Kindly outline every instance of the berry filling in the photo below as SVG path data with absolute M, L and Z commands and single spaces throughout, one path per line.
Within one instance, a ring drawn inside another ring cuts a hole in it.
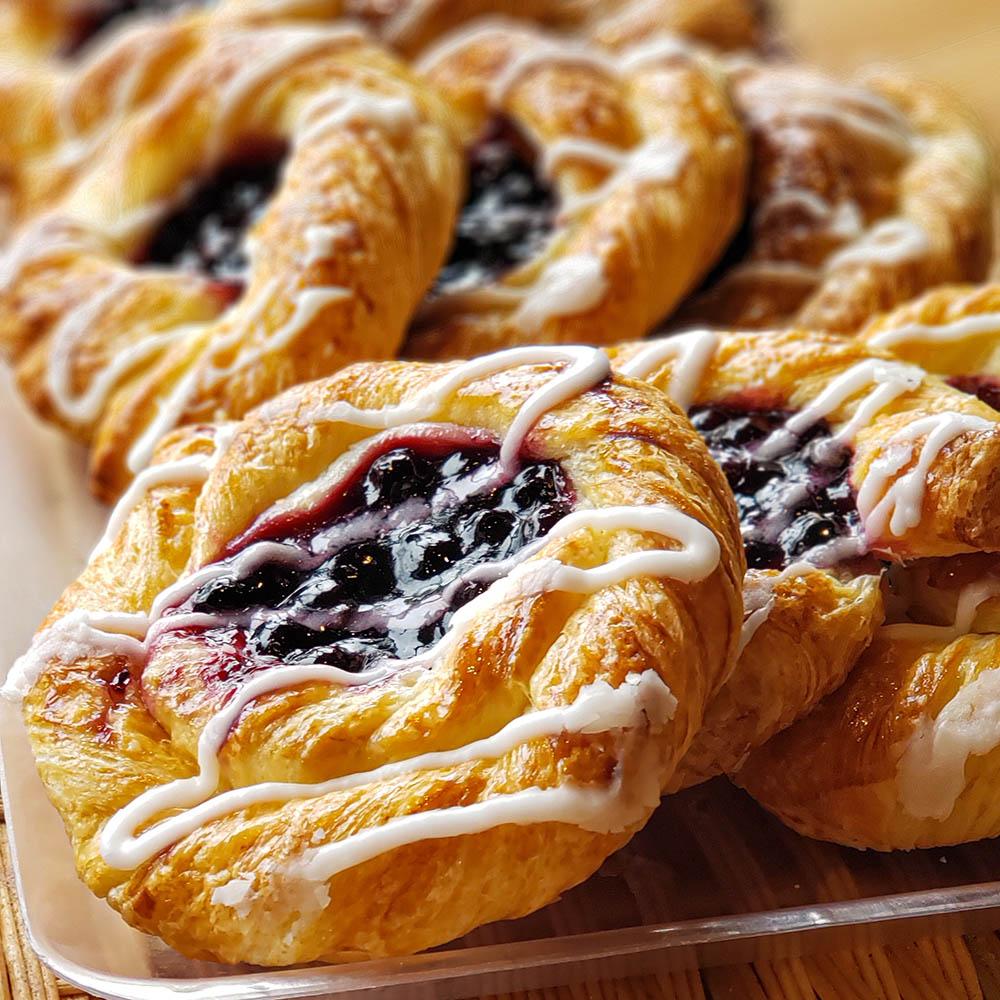
M 839 539 L 861 539 L 861 521 L 856 509 L 855 494 L 849 480 L 850 450 L 833 443 L 827 423 L 819 422 L 798 438 L 795 448 L 774 459 L 756 457 L 757 448 L 771 433 L 784 427 L 790 415 L 786 411 L 752 410 L 721 406 L 694 408 L 689 416 L 724 472 L 736 498 L 749 568 L 780 569 Z
M 412 657 L 428 649 L 443 636 L 454 613 L 510 568 L 491 568 L 546 534 L 573 506 L 572 490 L 559 464 L 549 461 L 524 461 L 514 475 L 501 473 L 496 445 L 451 446 L 444 452 L 425 441 L 388 440 L 386 448 L 355 470 L 333 501 L 298 519 L 278 521 L 283 529 L 267 532 L 261 560 L 246 562 L 254 543 L 242 548 L 244 572 L 227 572 L 205 583 L 185 601 L 165 614 L 206 613 L 217 620 L 207 628 L 167 630 L 162 636 L 196 634 L 212 647 L 207 670 L 218 680 L 248 673 L 277 663 L 326 663 L 357 673 L 381 659 Z M 220 564 L 226 567 L 240 552 Z
M 145 263 L 163 265 L 202 274 L 226 286 L 242 288 L 249 262 L 245 238 L 247 231 L 259 217 L 277 186 L 285 149 L 264 147 L 225 165 L 196 189 L 191 195 L 156 231 L 141 259 Z
M 72 37 L 63 50 L 63 56 L 71 57 L 78 53 L 90 40 L 117 22 L 128 16 L 151 16 L 164 15 L 183 7 L 193 6 L 200 0 L 92 0 L 92 2 L 82 6 L 77 15 Z
M 977 397 L 983 402 L 995 409 L 1000 410 L 1000 378 L 995 376 L 977 375 L 955 376 L 948 379 L 948 384 L 961 391 Z
M 539 254 L 552 231 L 557 201 L 551 187 L 536 173 L 534 153 L 528 140 L 506 118 L 495 118 L 468 152 L 468 195 L 456 226 L 455 240 L 451 255 L 436 279 L 434 293 L 465 290 L 489 283 Z

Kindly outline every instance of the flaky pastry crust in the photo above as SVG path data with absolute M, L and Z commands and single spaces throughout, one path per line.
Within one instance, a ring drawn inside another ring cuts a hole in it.
M 460 120 L 465 141 L 470 144 L 498 113 L 513 120 L 535 145 L 542 170 L 550 176 L 558 195 L 560 214 L 550 238 L 541 252 L 494 282 L 432 296 L 415 321 L 405 350 L 414 358 L 472 357 L 501 347 L 527 343 L 605 343 L 643 334 L 701 279 L 734 230 L 740 210 L 746 154 L 744 137 L 709 60 L 669 40 L 661 46 L 615 54 L 511 24 L 489 23 L 444 39 L 421 63 L 426 79 L 449 100 Z
M 994 793 L 999 756 L 995 731 L 998 640 L 1000 580 L 991 574 L 969 573 L 959 560 L 936 561 L 930 569 L 932 605 L 952 608 L 934 624 L 892 624 L 883 628 L 843 686 L 808 716 L 751 754 L 736 780 L 764 805 L 799 833 L 856 847 L 884 850 L 939 846 L 997 836 L 1000 816 Z M 919 565 L 914 569 L 926 576 L 927 568 Z
M 988 283 L 980 286 L 957 285 L 935 289 L 869 322 L 858 335 L 862 341 L 950 379 L 958 386 L 979 394 L 984 399 L 1000 400 L 995 392 L 1000 374 L 1000 284 Z
M 892 71 L 871 72 L 850 85 L 797 65 L 763 64 L 737 57 L 729 64 L 734 103 L 751 134 L 753 152 L 747 215 L 742 232 L 706 288 L 681 310 L 677 323 L 706 323 L 724 328 L 799 325 L 811 329 L 853 332 L 874 315 L 934 286 L 950 282 L 983 280 L 992 255 L 992 175 L 988 148 L 966 110 L 951 95 Z
M 732 498 L 700 439 L 661 394 L 637 382 L 604 382 L 549 411 L 523 446 L 535 457 L 559 460 L 585 507 L 667 505 L 707 526 L 721 546 L 717 568 L 697 583 L 644 575 L 585 594 L 546 591 L 482 609 L 464 638 L 414 681 L 389 680 L 354 689 L 314 683 L 274 692 L 249 705 L 227 736 L 221 756 L 223 788 L 268 780 L 318 781 L 487 737 L 529 711 L 570 704 L 587 684 L 656 675 L 678 701 L 670 723 L 658 728 L 651 719 L 619 731 L 533 739 L 498 757 L 399 774 L 333 794 L 253 806 L 206 823 L 130 872 L 116 871 L 104 861 L 98 841 L 108 818 L 145 790 L 196 772 L 191 743 L 233 688 L 201 684 L 197 646 L 185 641 L 156 647 L 146 663 L 132 663 L 108 652 L 42 654 L 24 709 L 40 771 L 73 841 L 81 877 L 131 922 L 191 956 L 269 964 L 405 953 L 449 940 L 479 923 L 528 913 L 586 877 L 645 821 L 700 724 L 704 707 L 732 666 L 741 618 L 740 587 L 744 566 Z M 274 503 L 348 457 L 347 450 L 371 433 L 338 418 L 337 404 L 380 408 L 412 399 L 454 368 L 389 363 L 353 366 L 336 376 L 292 390 L 231 429 L 190 426 L 161 445 L 159 462 L 222 449 L 202 488 L 162 481 L 143 494 L 113 541 L 64 595 L 47 621 L 51 627 L 72 610 L 143 612 L 178 577 L 216 559 Z M 303 855 L 363 830 L 424 811 L 472 804 L 526 789 L 549 789 L 569 782 L 598 791 L 618 781 L 633 812 L 624 827 L 599 834 L 562 821 L 498 826 L 470 835 L 405 844 L 316 883 L 297 874 Z M 552 364 L 516 366 L 473 380 L 442 401 L 433 426 L 458 425 L 504 436 L 524 401 L 553 378 Z M 584 530 L 550 542 L 541 553 L 584 568 L 664 544 L 648 531 Z M 216 894 L 234 882 L 246 890 L 238 904 Z M 130 672 L 125 692 L 113 697 L 113 681 L 125 666 Z
M 460 154 L 443 105 L 410 72 L 354 30 L 296 27 L 216 32 L 159 101 L 118 134 L 98 162 L 57 207 L 23 230 L 7 254 L 0 295 L 3 348 L 15 366 L 19 386 L 35 409 L 92 444 L 91 485 L 101 497 L 115 497 L 147 459 L 156 438 L 171 426 L 240 414 L 289 385 L 333 371 L 353 360 L 395 355 L 406 324 L 443 260 L 458 195 Z M 244 291 L 178 270 L 131 265 L 189 184 L 196 183 L 247 146 L 268 141 L 291 145 L 278 189 L 249 235 L 250 263 Z

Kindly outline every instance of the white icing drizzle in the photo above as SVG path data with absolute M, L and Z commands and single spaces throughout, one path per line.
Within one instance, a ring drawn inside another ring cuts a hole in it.
M 132 659 L 140 658 L 145 652 L 144 636 L 148 625 L 148 615 L 91 611 L 74 609 L 37 634 L 28 651 L 12 664 L 2 688 L 2 696 L 16 702 L 21 701 L 32 689 L 46 666 L 52 662 L 70 663 L 89 656 L 122 656 Z
M 709 330 L 693 330 L 650 343 L 618 367 L 622 375 L 642 380 L 647 378 L 667 361 L 675 361 L 666 393 L 686 412 L 694 402 L 701 382 L 718 349 L 719 335 Z
M 966 634 L 972 630 L 978 610 L 985 603 L 991 599 L 1000 595 L 1000 580 L 991 574 L 962 588 L 957 599 L 954 621 L 951 625 L 940 626 L 908 622 L 903 622 L 886 625 L 879 630 L 883 637 L 905 641 L 949 642 Z
M 862 517 L 869 540 L 881 537 L 887 529 L 898 538 L 919 523 L 928 474 L 944 447 L 964 434 L 991 432 L 996 425 L 987 420 L 973 415 L 947 411 L 915 420 L 894 435 L 888 443 L 882 456 L 871 463 L 857 497 L 857 508 Z M 897 475 L 912 459 L 914 442 L 922 437 L 926 438 L 913 468 L 902 476 Z
M 307 287 L 290 296 L 291 313 L 286 321 L 264 337 L 256 348 L 243 348 L 232 363 L 223 367 L 216 366 L 214 359 L 238 346 L 246 330 L 257 326 L 278 290 L 278 279 L 272 279 L 257 296 L 255 304 L 239 324 L 228 333 L 218 337 L 209 345 L 205 357 L 181 377 L 160 405 L 156 415 L 130 449 L 127 459 L 128 468 L 136 474 L 148 465 L 157 444 L 164 434 L 180 422 L 188 406 L 201 390 L 213 388 L 226 378 L 251 366 L 264 354 L 284 348 L 309 327 L 324 310 L 331 306 L 352 299 L 352 290 L 336 286 Z
M 302 109 L 300 130 L 296 134 L 296 144 L 309 144 L 329 132 L 352 124 L 375 128 L 391 138 L 404 139 L 419 122 L 418 109 L 410 96 L 401 93 L 393 95 L 376 93 L 356 87 L 342 87 L 322 91 Z
M 422 307 L 419 316 L 421 323 L 433 323 L 443 317 L 464 312 L 474 312 L 496 308 L 513 310 L 512 321 L 523 330 L 531 332 L 537 331 L 552 319 L 583 313 L 599 305 L 606 295 L 609 287 L 602 259 L 594 254 L 571 254 L 556 259 L 547 265 L 535 282 L 529 285 L 494 285 L 451 292 L 437 296 Z
M 933 325 L 913 323 L 893 329 L 882 330 L 869 337 L 868 342 L 875 347 L 888 349 L 911 343 L 934 343 L 943 344 L 961 342 L 968 339 L 1000 334 L 1000 312 L 989 312 L 964 317 L 945 323 Z
M 774 591 L 779 584 L 817 571 L 817 565 L 806 558 L 791 564 L 778 573 L 750 570 L 744 580 L 743 596 L 744 600 L 744 618 L 738 650 L 738 655 L 742 654 L 759 630 L 770 617 L 777 600 Z
M 478 760 L 496 760 L 529 741 L 567 733 L 597 733 L 634 727 L 642 721 L 643 715 L 662 726 L 675 712 L 676 700 L 657 673 L 648 670 L 641 675 L 632 674 L 617 690 L 602 680 L 582 688 L 576 700 L 568 706 L 533 711 L 512 720 L 493 735 L 452 750 L 436 751 L 318 783 L 267 782 L 228 791 L 210 798 L 218 787 L 219 777 L 218 753 L 230 727 L 245 706 L 241 689 L 239 710 L 220 713 L 209 722 L 199 741 L 199 776 L 180 780 L 147 791 L 117 813 L 102 829 L 100 850 L 107 863 L 122 870 L 131 870 L 210 821 L 253 805 L 319 797 L 372 784 L 424 770 L 443 770 Z M 187 804 L 187 812 L 173 815 L 136 835 L 134 831 L 160 812 Z
M 927 252 L 930 245 L 926 232 L 913 221 L 900 217 L 893 217 L 875 224 L 856 242 L 836 252 L 825 262 L 825 271 L 831 271 L 846 266 L 869 265 L 897 265 L 916 258 Z
M 157 45 L 148 37 L 149 27 L 142 23 L 128 26 L 101 39 L 99 50 L 91 53 L 88 61 L 91 66 L 116 62 L 125 66 L 124 70 L 115 74 L 110 87 L 110 101 L 95 127 L 83 133 L 78 129 L 74 107 L 80 97 L 83 87 L 91 83 L 89 72 L 79 77 L 62 91 L 57 102 L 57 118 L 64 141 L 58 146 L 52 161 L 60 166 L 71 167 L 83 161 L 120 128 L 126 116 L 134 107 L 151 62 L 159 53 Z
M 46 386 L 55 409 L 63 416 L 77 423 L 95 419 L 106 394 L 99 378 L 84 396 L 74 398 L 71 391 L 73 353 L 81 337 L 121 296 L 132 283 L 131 275 L 120 272 L 113 275 L 102 289 L 76 310 L 66 312 L 52 331 L 46 374 Z
M 514 463 L 527 435 L 545 413 L 600 383 L 611 375 L 611 366 L 607 355 L 600 349 L 578 346 L 532 346 L 504 350 L 460 364 L 409 400 L 377 409 L 362 409 L 341 401 L 315 411 L 310 418 L 315 422 L 340 422 L 381 430 L 433 419 L 452 395 L 464 386 L 511 368 L 532 365 L 553 365 L 569 361 L 568 366 L 530 396 L 520 408 L 503 439 L 500 455 L 501 465 L 509 469 Z M 291 495 L 292 507 L 304 506 L 313 497 L 325 494 L 330 488 L 330 482 L 322 477 L 313 484 L 307 484 Z
M 949 817 L 966 786 L 965 767 L 970 757 L 991 753 L 1000 743 L 1000 668 L 989 668 L 980 671 L 972 681 L 964 685 L 932 721 L 925 716 L 918 722 L 899 760 L 897 771 L 897 789 L 899 801 L 907 813 L 916 818 L 943 821 Z
M 552 172 L 562 163 L 568 160 L 588 160 L 600 167 L 613 168 L 613 173 L 605 181 L 590 191 L 567 195 L 561 213 L 564 217 L 577 214 L 608 198 L 612 192 L 628 183 L 642 185 L 675 182 L 690 157 L 690 149 L 685 143 L 676 140 L 668 141 L 656 138 L 651 138 L 629 150 L 621 150 L 609 145 L 589 140 L 567 137 L 549 144 L 543 154 L 542 167 L 544 172 Z
M 756 454 L 763 459 L 775 458 L 793 448 L 797 438 L 818 422 L 826 418 L 868 386 L 873 387 L 857 406 L 850 420 L 844 423 L 832 438 L 833 443 L 849 444 L 861 429 L 869 424 L 878 413 L 899 397 L 915 390 L 927 375 L 922 369 L 898 362 L 869 358 L 854 365 L 829 382 L 813 401 L 789 419 L 784 427 L 773 432 L 758 448 Z
M 235 431 L 235 425 L 221 425 L 215 431 L 212 453 L 194 455 L 149 467 L 138 474 L 116 504 L 110 515 L 105 531 L 90 555 L 88 562 L 93 562 L 96 557 L 109 548 L 132 512 L 149 491 L 159 486 L 174 485 L 198 486 L 204 483 L 220 457 L 229 444 Z
M 644 40 L 622 51 L 618 57 L 618 67 L 623 74 L 634 74 L 663 63 L 692 58 L 698 52 L 692 44 L 678 36 L 663 33 Z
M 801 187 L 791 187 L 777 190 L 761 200 L 753 212 L 754 224 L 759 227 L 764 225 L 771 216 L 792 207 L 805 211 L 814 218 L 825 222 L 830 233 L 844 239 L 855 239 L 864 232 L 864 219 L 856 203 L 852 201 L 845 201 L 833 204 L 810 189 Z
M 347 221 L 342 221 L 329 224 L 315 224 L 308 227 L 305 232 L 305 239 L 307 250 L 302 262 L 306 268 L 331 259 L 335 256 L 338 245 L 350 240 L 357 231 L 356 223 Z
M 513 320 L 522 330 L 533 331 L 542 329 L 546 323 L 555 318 L 587 312 L 600 304 L 607 294 L 608 284 L 602 259 L 592 254 L 576 254 L 558 258 L 547 266 L 536 283 L 526 290 L 524 297 L 514 314 Z
M 134 443 L 128 452 L 126 463 L 129 470 L 137 474 L 148 466 L 158 442 L 170 430 L 178 425 L 187 407 L 198 391 L 201 372 L 196 366 L 184 374 L 177 382 L 166 398 L 160 405 L 155 416 Z
M 353 293 L 350 289 L 339 286 L 323 286 L 302 289 L 293 299 L 293 312 L 285 323 L 269 334 L 261 351 L 246 352 L 242 360 L 224 370 L 227 375 L 245 369 L 256 362 L 263 350 L 270 352 L 282 350 L 293 341 L 323 312 L 331 305 L 353 299 Z
M 915 144 L 913 130 L 904 116 L 887 100 L 862 88 L 847 86 L 817 75 L 801 73 L 754 75 L 743 83 L 745 98 L 741 103 L 742 110 L 752 124 L 758 126 L 776 122 L 800 119 L 829 122 L 866 139 L 873 140 L 902 156 L 910 156 Z
M 214 126 L 206 146 L 205 161 L 209 166 L 219 160 L 229 138 L 229 124 L 237 118 L 244 105 L 262 87 L 288 70 L 334 43 L 365 41 L 366 35 L 359 27 L 345 25 L 336 27 L 288 27 L 268 35 L 268 50 L 244 61 L 239 69 L 223 86 L 218 95 Z
M 577 66 L 595 70 L 610 76 L 617 76 L 619 71 L 618 64 L 614 58 L 591 46 L 570 41 L 558 41 L 539 40 L 536 45 L 515 55 L 493 81 L 490 94 L 494 106 L 502 106 L 512 89 L 528 74 L 540 66 Z
M 52 231 L 52 222 L 62 221 L 44 217 L 40 220 L 22 229 L 0 257 L 0 291 L 8 292 L 30 266 L 60 255 L 95 249 L 96 239 L 92 234 L 78 229 Z

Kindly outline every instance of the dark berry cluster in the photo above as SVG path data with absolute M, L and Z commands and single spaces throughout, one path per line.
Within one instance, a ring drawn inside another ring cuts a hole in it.
M 969 394 L 977 396 L 980 400 L 993 408 L 1000 410 L 1000 379 L 995 376 L 985 376 L 974 375 L 970 376 L 954 376 L 948 380 L 951 386 Z
M 541 249 L 552 231 L 555 212 L 554 191 L 536 174 L 530 145 L 508 120 L 499 118 L 492 122 L 484 135 L 468 152 L 469 173 L 467 198 L 456 226 L 454 246 L 450 257 L 436 279 L 435 292 L 462 290 L 486 284 L 535 256 Z
M 832 444 L 828 426 L 821 421 L 799 438 L 794 449 L 774 459 L 757 458 L 756 449 L 774 431 L 783 427 L 791 414 L 783 411 L 747 410 L 725 407 L 698 407 L 689 416 L 725 474 L 736 497 L 749 567 L 763 569 L 780 569 L 816 549 L 839 538 L 860 536 L 861 524 L 849 478 L 850 451 Z
M 243 282 L 248 264 L 244 235 L 262 212 L 277 185 L 284 154 L 284 150 L 267 148 L 258 150 L 254 156 L 227 164 L 194 191 L 191 195 L 157 230 L 143 255 L 143 262 L 172 266 L 207 276 L 228 284 L 239 285 Z
M 560 466 L 552 462 L 526 462 L 512 479 L 496 481 L 497 449 L 468 449 L 432 458 L 409 447 L 398 447 L 377 457 L 341 498 L 336 512 L 321 525 L 312 525 L 306 538 L 300 532 L 275 540 L 291 542 L 314 556 L 308 569 L 277 562 L 265 563 L 243 578 L 225 575 L 204 585 L 176 611 L 208 612 L 219 616 L 219 628 L 205 631 L 205 639 L 243 650 L 253 659 L 327 663 L 355 672 L 381 657 L 409 657 L 427 648 L 441 637 L 455 611 L 485 589 L 489 580 L 462 580 L 474 567 L 508 558 L 549 531 L 572 507 L 572 492 Z M 336 538 L 342 542 L 328 547 L 325 541 Z

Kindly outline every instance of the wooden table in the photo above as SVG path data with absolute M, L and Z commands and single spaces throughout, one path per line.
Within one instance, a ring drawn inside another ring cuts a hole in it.
M 516 1000 L 697 1000 L 960 1000 L 967 997 L 1000 1000 L 1000 940 L 994 933 L 968 938 L 930 938 L 907 944 L 745 965 L 538 991 L 517 995 Z M 963 95 L 979 115 L 996 145 L 1000 143 L 1000 0 L 785 0 L 779 3 L 787 37 L 808 61 L 842 72 L 873 61 L 897 61 L 916 74 L 946 83 Z M 55 979 L 38 962 L 26 944 L 13 890 L 5 837 L 0 837 L 0 929 L 7 975 L 0 975 L 0 998 L 51 1000 L 80 995 Z

